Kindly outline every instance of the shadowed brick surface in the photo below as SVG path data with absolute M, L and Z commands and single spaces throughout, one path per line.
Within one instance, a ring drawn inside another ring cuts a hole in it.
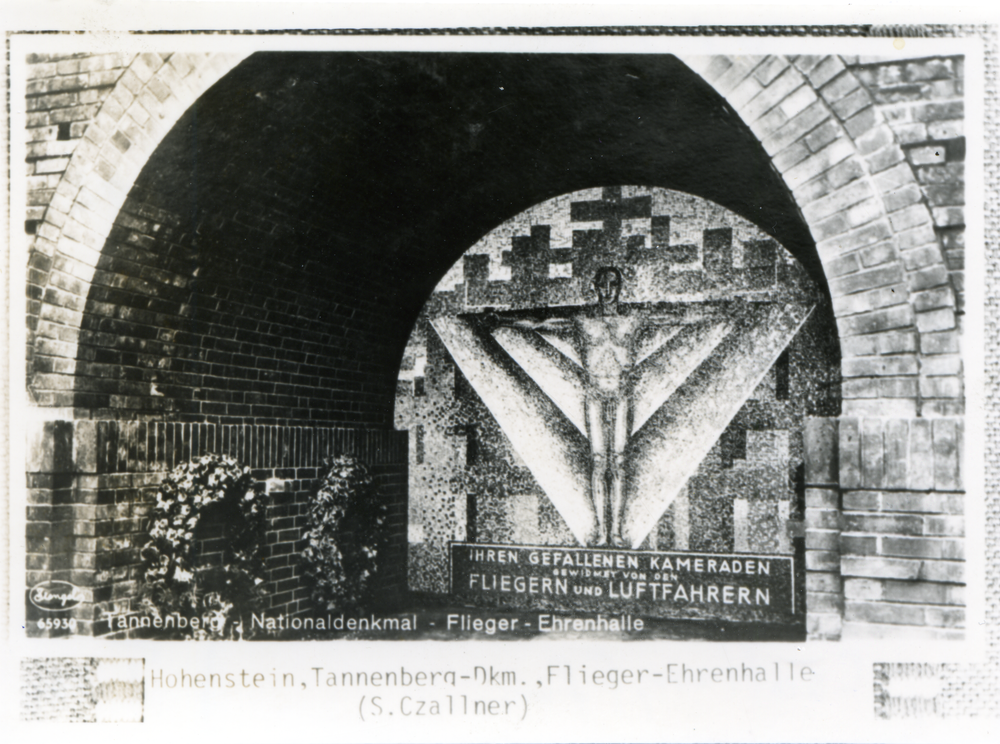
M 50 580 L 69 581 L 83 588 L 86 601 L 70 613 L 78 620 L 79 632 L 104 635 L 112 631 L 107 620 L 142 612 L 136 597 L 142 572 L 141 549 L 147 540 L 150 509 L 161 479 L 176 465 L 207 453 L 228 454 L 251 468 L 256 481 L 265 483 L 268 493 L 268 527 L 265 553 L 270 611 L 293 614 L 310 610 L 310 592 L 297 559 L 309 501 L 323 472 L 323 458 L 332 453 L 353 454 L 370 466 L 388 510 L 388 548 L 379 582 L 384 598 L 401 593 L 405 583 L 407 447 L 407 433 L 311 427 L 229 425 L 106 421 L 47 422 L 30 435 L 38 442 L 55 442 L 55 446 L 39 446 L 28 469 L 27 586 Z M 202 559 L 211 562 L 219 525 L 206 524 L 199 537 Z M 33 635 L 57 633 L 37 630 L 30 621 L 37 619 L 29 603 L 29 632 Z

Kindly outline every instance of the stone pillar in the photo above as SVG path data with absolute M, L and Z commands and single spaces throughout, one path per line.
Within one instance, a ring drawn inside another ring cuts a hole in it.
M 807 632 L 811 638 L 836 639 L 841 636 L 843 619 L 843 585 L 840 570 L 840 541 L 841 523 L 840 496 L 838 488 L 838 420 L 834 418 L 811 418 L 806 421 L 804 436 L 806 501 L 806 582 Z
M 48 421 L 32 423 L 27 433 L 26 585 L 29 593 L 34 586 L 49 581 L 66 581 L 79 588 L 84 601 L 71 609 L 57 612 L 40 611 L 26 598 L 27 633 L 32 636 L 91 635 L 93 630 L 94 603 L 99 600 L 96 590 L 98 540 L 105 538 L 104 530 L 98 530 L 98 519 L 106 516 L 107 507 L 98 503 L 98 481 L 96 461 L 96 423 L 89 421 Z M 38 627 L 38 620 L 71 618 L 76 621 L 76 628 L 43 629 Z
M 844 636 L 867 638 L 897 637 L 907 625 L 906 636 L 932 639 L 962 637 L 965 620 L 964 499 L 961 465 L 963 421 L 957 417 L 889 419 L 843 417 L 840 423 L 840 485 L 843 503 L 840 566 L 844 581 L 845 613 Z

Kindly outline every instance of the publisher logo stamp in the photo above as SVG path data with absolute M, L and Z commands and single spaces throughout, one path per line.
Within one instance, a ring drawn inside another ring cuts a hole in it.
M 70 610 L 80 605 L 85 599 L 82 589 L 69 582 L 56 580 L 49 580 L 36 585 L 29 590 L 29 599 L 34 606 L 43 611 L 53 612 Z

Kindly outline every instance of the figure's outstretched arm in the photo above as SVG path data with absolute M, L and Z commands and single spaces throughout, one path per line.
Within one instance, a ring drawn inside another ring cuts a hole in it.
M 642 309 L 647 326 L 652 327 L 697 322 L 724 316 L 729 316 L 742 310 L 747 304 L 743 298 L 736 298 L 722 302 L 716 302 L 710 301 L 698 303 L 690 303 L 681 308 L 677 303 L 651 303 Z
M 556 317 L 542 318 L 535 316 L 517 316 L 501 315 L 494 312 L 484 314 L 472 316 L 479 325 L 489 331 L 502 327 L 514 328 L 524 330 L 546 331 L 559 334 L 569 331 L 572 327 L 569 319 Z

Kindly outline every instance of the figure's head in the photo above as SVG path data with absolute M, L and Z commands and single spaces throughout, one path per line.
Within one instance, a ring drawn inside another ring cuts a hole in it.
M 593 281 L 593 285 L 601 305 L 615 304 L 618 301 L 623 282 L 621 273 L 619 269 L 615 267 L 601 267 L 596 273 Z

